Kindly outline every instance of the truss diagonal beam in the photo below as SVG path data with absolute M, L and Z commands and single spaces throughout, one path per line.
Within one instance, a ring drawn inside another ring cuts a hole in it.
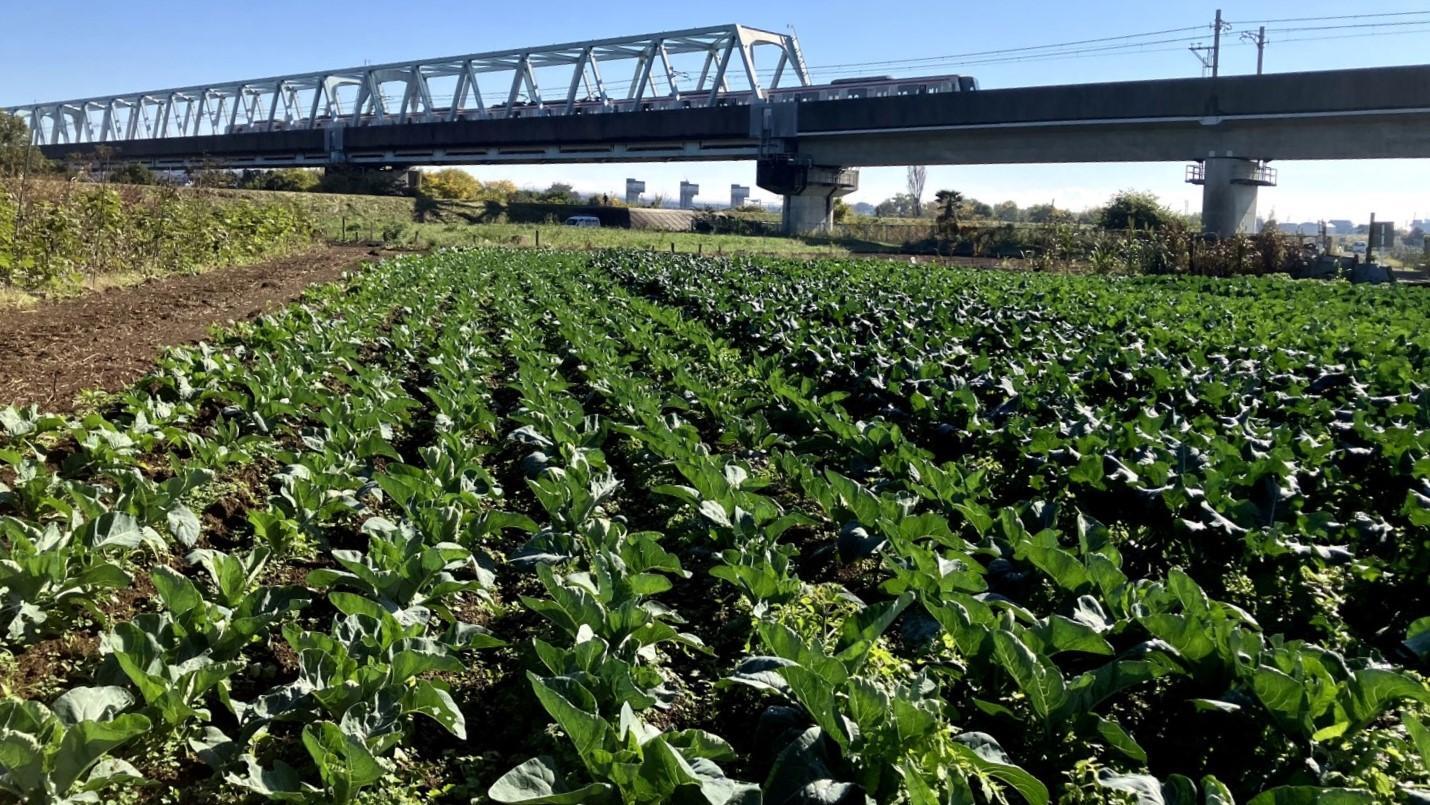
M 688 106 L 763 102 L 767 97 L 754 57 L 766 49 L 778 50 L 772 89 L 790 72 L 802 87 L 811 83 L 795 36 L 736 25 L 727 25 L 362 67 L 10 107 L 2 110 L 18 116 L 30 128 L 35 145 L 45 145 L 229 134 L 251 131 L 381 125 L 541 115 L 552 116 L 663 108 L 670 103 Z M 619 98 L 611 95 L 602 79 L 602 68 L 631 62 L 634 76 Z M 681 73 L 671 57 L 703 57 L 704 65 L 694 91 L 682 92 Z M 477 79 L 482 74 L 510 75 L 501 104 L 487 104 Z M 567 69 L 550 104 L 543 103 L 541 80 Z M 436 93 L 433 82 L 452 87 L 451 96 Z

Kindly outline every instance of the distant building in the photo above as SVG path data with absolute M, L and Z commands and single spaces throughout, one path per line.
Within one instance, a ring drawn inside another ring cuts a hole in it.
M 1343 219 L 1335 219 L 1327 222 L 1332 235 L 1342 236 L 1355 234 L 1355 225 L 1352 221 Z

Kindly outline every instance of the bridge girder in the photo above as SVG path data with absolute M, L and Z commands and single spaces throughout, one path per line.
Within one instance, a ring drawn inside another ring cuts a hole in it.
M 678 102 L 684 109 L 717 106 L 725 96 L 738 95 L 760 100 L 789 77 L 801 87 L 812 84 L 795 36 L 735 24 L 465 55 L 27 105 L 3 109 L 27 123 L 35 145 L 105 144 L 138 140 L 227 134 L 237 131 L 267 131 L 566 115 L 639 110 L 656 100 Z M 771 49 L 779 52 L 769 86 L 761 81 L 756 54 Z M 631 81 L 608 84 L 601 70 L 624 64 L 634 67 Z M 563 70 L 557 94 L 543 95 L 540 74 Z M 511 77 L 496 94 L 485 95 L 481 81 L 506 73 Z M 693 70 L 682 70 L 673 57 L 702 63 L 695 83 L 688 82 Z M 612 87 L 624 83 L 624 93 L 612 93 Z

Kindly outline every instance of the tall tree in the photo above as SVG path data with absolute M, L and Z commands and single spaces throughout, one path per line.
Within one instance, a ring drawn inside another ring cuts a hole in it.
M 927 166 L 909 166 L 907 169 L 906 182 L 908 194 L 913 198 L 913 211 L 914 217 L 921 217 L 923 213 L 922 208 L 922 198 L 925 188 L 927 173 Z
M 1098 224 L 1107 230 L 1159 230 L 1166 226 L 1175 215 L 1163 206 L 1155 195 L 1145 192 L 1124 191 L 1117 194 L 1101 212 L 1098 217 Z
M 936 195 L 936 203 L 938 208 L 937 221 L 938 229 L 944 240 L 955 240 L 960 235 L 963 209 L 965 198 L 961 192 L 954 190 L 940 190 Z
M 423 173 L 422 190 L 429 196 L 436 199 L 453 200 L 477 200 L 482 194 L 484 186 L 471 174 L 458 168 L 449 168 L 441 170 Z
M 0 112 L 0 175 L 7 176 L 40 172 L 47 167 L 46 162 L 37 149 L 31 147 L 31 132 L 24 122 L 16 116 Z

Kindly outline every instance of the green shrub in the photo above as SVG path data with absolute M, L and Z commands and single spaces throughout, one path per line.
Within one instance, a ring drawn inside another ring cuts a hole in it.
M 123 193 L 112 185 L 66 189 L 22 204 L 18 193 L 0 188 L 0 285 L 30 290 L 62 287 L 84 278 L 124 271 L 155 276 L 239 263 L 289 251 L 313 241 L 317 231 L 309 214 L 293 204 L 259 202 L 196 194 L 171 188 L 148 194 Z

